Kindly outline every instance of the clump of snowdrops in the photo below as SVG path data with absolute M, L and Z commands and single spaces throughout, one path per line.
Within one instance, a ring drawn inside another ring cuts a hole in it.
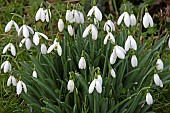
M 26 16 L 21 16 L 12 12 L 12 19 L 7 24 L 5 28 L 6 33 L 11 30 L 16 31 L 17 37 L 12 37 L 8 44 L 3 48 L 2 55 L 4 61 L 1 65 L 2 72 L 7 74 L 9 77 L 7 81 L 7 86 L 11 85 L 16 87 L 16 94 L 22 97 L 28 105 L 31 112 L 67 113 L 73 112 L 74 113 L 124 113 L 136 113 L 140 112 L 143 113 L 149 110 L 149 109 L 156 99 L 154 97 L 159 91 L 163 90 L 165 84 L 168 83 L 169 74 L 163 74 L 169 68 L 169 64 L 165 65 L 162 59 L 161 52 L 169 46 L 170 48 L 170 39 L 168 42 L 168 32 L 159 37 L 159 38 L 150 49 L 146 46 L 147 42 L 141 42 L 141 38 L 149 38 L 147 37 L 142 37 L 142 29 L 149 29 L 155 25 L 152 17 L 149 13 L 146 5 L 141 8 L 140 16 L 136 17 L 132 9 L 129 9 L 124 3 L 124 12 L 121 12 L 117 20 L 110 14 L 104 18 L 104 15 L 94 1 L 91 8 L 86 15 L 80 4 L 67 4 L 65 11 L 58 11 L 57 7 L 48 3 L 43 2 L 40 6 L 35 15 L 35 21 L 42 24 L 46 23 L 49 27 L 42 29 L 41 26 L 29 24 L 25 21 Z M 58 24 L 55 28 L 51 19 L 57 15 L 53 15 L 57 13 L 59 18 L 54 22 Z M 17 22 L 15 22 L 15 18 L 21 18 L 23 22 L 23 25 L 18 26 Z M 15 38 L 21 38 L 20 42 L 14 43 Z M 54 30 L 57 30 L 57 34 L 53 34 Z M 27 56 L 25 60 L 23 56 Z

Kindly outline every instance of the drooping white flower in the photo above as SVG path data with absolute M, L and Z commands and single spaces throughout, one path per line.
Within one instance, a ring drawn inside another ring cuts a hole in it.
M 64 23 L 62 19 L 59 19 L 58 24 L 58 29 L 61 33 L 64 29 Z
M 114 43 L 115 42 L 115 38 L 111 32 L 109 32 L 104 39 L 104 45 L 106 45 L 108 40 L 110 39 L 111 43 Z
M 127 12 L 123 12 L 119 17 L 117 23 L 119 26 L 124 18 L 124 22 L 127 27 L 131 26 L 130 25 L 130 17 L 128 13 Z
M 78 64 L 79 69 L 86 69 L 86 62 L 84 57 L 81 57 Z
M 111 69 L 111 72 L 110 72 L 113 78 L 116 78 L 116 74 L 114 69 Z
M 16 86 L 17 82 L 15 77 L 14 76 L 10 76 L 7 81 L 7 86 L 10 86 L 12 84 L 14 86 Z
M 130 17 L 130 24 L 131 26 L 135 26 L 136 24 L 136 18 L 134 14 L 131 14 Z
M 74 28 L 70 25 L 68 25 L 68 32 L 70 36 L 73 36 L 74 34 Z
M 72 10 L 73 15 L 74 17 L 73 16 L 74 20 L 73 21 L 77 23 L 80 23 L 80 18 L 79 11 L 75 10 Z
M 137 55 L 132 55 L 131 62 L 132 67 L 136 67 L 138 64 L 138 60 L 136 56 Z
M 156 69 L 159 71 L 162 71 L 164 67 L 163 61 L 161 59 L 157 59 L 156 65 Z
M 111 20 L 107 20 L 107 21 L 104 25 L 104 31 L 106 31 L 108 33 L 114 31 L 115 31 L 115 27 L 113 22 Z
M 2 53 L 5 54 L 10 47 L 11 54 L 14 56 L 16 56 L 16 50 L 15 46 L 11 43 L 10 43 L 8 44 L 4 47 L 4 48 Z
M 45 44 L 43 44 L 45 43 L 41 44 L 41 52 L 42 54 L 46 54 L 47 52 L 47 48 Z
M 81 24 L 85 23 L 84 22 L 84 17 L 83 13 L 79 11 L 80 21 Z
M 37 72 L 34 70 L 32 74 L 33 77 L 36 78 L 37 78 Z
M 89 35 L 90 32 L 92 35 L 92 39 L 95 40 L 97 39 L 98 35 L 98 31 L 95 25 L 93 24 L 91 24 L 87 27 L 86 28 L 83 33 L 83 38 L 87 37 L 87 35 Z
M 143 26 L 146 28 L 148 28 L 149 24 L 152 28 L 154 24 L 153 21 L 153 20 L 150 14 L 148 12 L 146 13 L 145 14 L 143 18 Z
M 4 70 L 4 73 L 10 72 L 12 68 L 11 63 L 8 61 L 6 61 L 1 64 L 1 69 L 4 69 L 3 72 Z
M 73 23 L 73 17 L 74 19 L 73 14 L 73 12 L 71 10 L 67 10 L 66 13 L 66 17 L 65 15 L 66 21 L 70 21 L 68 22 Z
M 45 11 L 44 9 L 45 14 L 45 18 L 46 22 L 50 22 L 49 21 L 51 18 L 51 10 L 50 9 L 46 9 Z
M 22 25 L 18 31 L 18 35 L 19 37 L 22 33 L 24 37 L 27 38 L 29 37 L 29 32 L 32 34 L 34 34 L 34 32 L 32 28 L 27 25 L 24 24 L 23 27 Z
M 33 37 L 33 43 L 37 46 L 39 43 L 40 38 L 43 37 L 44 39 L 48 40 L 48 37 L 44 34 L 39 32 L 35 32 L 34 36 Z M 41 36 L 42 37 L 40 37 L 40 36 Z
M 19 47 L 23 47 L 21 46 L 25 43 L 26 48 L 28 51 L 31 47 L 32 43 L 30 38 L 26 38 L 22 39 L 19 45 Z
M 56 39 L 55 39 L 52 45 L 48 48 L 47 53 L 50 53 L 53 49 L 57 48 L 57 52 L 60 57 L 62 54 L 62 49 L 59 43 L 59 41 L 58 43 Z
M 134 38 L 130 35 L 130 37 L 129 35 L 125 43 L 125 50 L 128 51 L 129 51 L 130 47 L 131 48 L 135 50 L 137 50 L 137 44 Z
M 98 21 L 100 21 L 102 20 L 102 14 L 100 10 L 99 10 L 97 6 L 93 6 L 89 11 L 87 15 L 88 16 L 90 16 L 91 17 L 93 13 L 95 17 Z
M 39 8 L 36 14 L 35 19 L 36 21 L 41 20 L 43 22 L 44 22 L 46 18 L 44 9 L 43 8 Z
M 94 79 L 91 83 L 89 87 L 89 93 L 91 94 L 94 90 L 95 87 L 97 89 L 95 90 L 99 93 L 103 92 L 102 91 L 102 86 L 101 81 L 97 80 L 99 79 Z
M 12 21 L 9 21 L 5 27 L 5 32 L 8 32 L 11 28 L 14 23 L 14 25 L 16 30 L 18 33 L 19 28 L 17 24 L 14 20 L 10 20 Z
M 20 80 L 19 80 L 16 87 L 17 93 L 17 95 L 21 94 L 22 90 L 23 87 L 25 93 L 27 93 L 27 88 L 24 82 Z
M 149 93 L 147 93 L 146 96 L 146 101 L 148 105 L 154 104 L 153 103 L 153 99 L 151 94 Z
M 73 80 L 69 80 L 67 86 L 68 91 L 69 89 L 69 93 L 73 92 L 74 88 L 74 81 Z
M 163 87 L 163 84 L 158 74 L 154 74 L 154 81 L 157 86 Z

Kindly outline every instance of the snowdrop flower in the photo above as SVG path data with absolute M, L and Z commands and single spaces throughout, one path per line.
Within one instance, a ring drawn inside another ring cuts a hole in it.
M 4 70 L 4 73 L 10 72 L 12 68 L 11 63 L 8 61 L 6 61 L 1 64 L 1 69 L 4 69 L 3 72 Z
M 129 35 L 125 43 L 125 51 L 129 51 L 130 47 L 131 48 L 135 50 L 137 50 L 137 44 L 134 38 L 130 35 L 130 37 Z
M 14 86 L 16 86 L 17 82 L 15 77 L 14 76 L 10 76 L 7 81 L 7 86 L 10 86 L 12 84 Z
M 69 93 L 73 92 L 74 88 L 74 81 L 73 80 L 69 80 L 67 86 L 68 91 L 69 89 Z
M 86 69 L 86 62 L 84 57 L 82 56 L 79 61 L 78 65 L 79 69 Z
M 154 104 L 153 103 L 153 99 L 151 94 L 149 93 L 147 93 L 146 96 L 146 101 L 148 105 Z
M 45 14 L 45 18 L 46 22 L 50 22 L 49 21 L 51 18 L 51 10 L 50 9 L 46 9 L 45 11 L 44 9 Z
M 106 36 L 104 40 L 104 45 L 106 45 L 108 40 L 109 38 L 111 42 L 111 43 L 115 43 L 115 38 L 111 32 L 109 32 Z
M 18 32 L 18 35 L 19 37 L 22 33 L 24 37 L 27 38 L 29 37 L 29 32 L 32 34 L 34 34 L 34 32 L 32 28 L 27 25 L 23 24 L 25 25 L 21 26 Z
M 25 43 L 26 48 L 28 51 L 31 47 L 32 43 L 30 38 L 26 38 L 22 39 L 19 45 L 19 47 L 23 47 L 21 46 Z
M 116 74 L 114 69 L 111 69 L 111 74 L 113 78 L 116 78 Z
M 8 44 L 4 47 L 4 48 L 2 53 L 5 54 L 10 47 L 11 54 L 14 56 L 16 56 L 16 50 L 15 46 L 11 43 L 10 43 Z
M 66 13 L 66 17 L 65 15 L 66 21 L 70 21 L 68 22 L 73 23 L 73 14 L 71 10 L 67 10 Z
M 37 78 L 37 72 L 34 70 L 32 74 L 33 77 L 36 78 Z
M 63 31 L 64 27 L 64 23 L 62 19 L 59 19 L 58 24 L 58 29 L 61 33 Z
M 33 43 L 37 46 L 39 44 L 40 36 L 47 40 L 48 40 L 48 37 L 44 34 L 39 32 L 35 32 L 34 36 L 33 37 Z
M 107 21 L 104 25 L 104 31 L 106 31 L 108 33 L 114 31 L 115 31 L 115 27 L 113 22 L 111 20 L 107 20 Z
M 39 8 L 36 14 L 35 19 L 36 21 L 41 20 L 43 22 L 44 22 L 46 18 L 44 9 L 43 8 Z
M 95 40 L 96 40 L 98 35 L 98 31 L 95 25 L 93 24 L 91 24 L 87 27 L 86 28 L 83 33 L 83 38 L 87 37 L 87 35 L 89 35 L 90 31 L 92 35 L 92 39 Z
M 124 22 L 127 27 L 131 26 L 130 25 L 130 17 L 128 13 L 127 12 L 123 12 L 118 19 L 117 23 L 119 26 L 124 18 Z
M 96 76 L 99 77 L 96 79 L 100 82 L 101 86 L 103 82 L 101 75 Z
M 12 21 L 9 21 L 5 27 L 5 32 L 8 32 L 11 28 L 14 23 L 14 25 L 16 30 L 18 33 L 19 28 L 17 24 L 14 20 L 10 20 Z
M 54 49 L 57 47 L 57 52 L 60 57 L 62 54 L 62 49 L 59 43 L 59 41 L 58 43 L 56 39 L 55 39 L 53 44 L 48 48 L 47 53 L 49 53 Z
M 143 18 L 143 26 L 146 28 L 148 28 L 149 24 L 152 28 L 154 24 L 153 21 L 153 20 L 149 13 L 148 12 L 146 13 L 145 14 Z
M 100 21 L 102 20 L 102 14 L 100 10 L 99 10 L 97 6 L 93 6 L 89 11 L 87 15 L 88 16 L 90 16 L 91 17 L 93 13 L 95 17 L 98 21 Z
M 18 81 L 16 88 L 17 91 L 17 95 L 21 94 L 22 90 L 23 87 L 25 93 L 27 93 L 27 88 L 24 82 L 20 80 L 21 81 Z
M 159 76 L 157 75 L 159 74 L 154 74 L 154 81 L 157 86 L 163 87 L 163 84 Z
M 157 59 L 156 66 L 157 64 L 156 68 L 158 71 L 162 71 L 164 67 L 163 61 L 161 59 Z
M 75 10 L 72 10 L 73 15 L 74 17 L 73 16 L 73 21 L 77 23 L 80 23 L 80 18 L 79 11 Z
M 80 21 L 81 24 L 85 23 L 84 22 L 84 17 L 83 13 L 79 11 Z
M 95 90 L 99 93 L 103 92 L 102 91 L 102 85 L 100 79 L 96 79 L 96 77 L 91 83 L 89 87 L 89 93 L 91 94 L 94 90 L 95 87 L 97 89 Z
M 70 36 L 73 36 L 74 34 L 74 28 L 70 25 L 68 25 L 68 32 Z
M 132 67 L 136 67 L 138 65 L 138 61 L 136 55 L 132 55 L 131 62 Z
M 45 43 L 41 44 L 41 52 L 42 54 L 46 54 L 47 52 L 47 48 L 45 44 L 43 44 Z
M 131 14 L 130 17 L 130 24 L 131 26 L 135 26 L 136 24 L 136 18 L 134 14 Z

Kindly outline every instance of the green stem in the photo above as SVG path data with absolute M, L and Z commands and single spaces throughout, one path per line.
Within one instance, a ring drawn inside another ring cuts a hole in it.
M 97 97 L 96 99 L 97 95 L 97 92 L 95 90 L 94 95 L 94 113 L 97 113 Z
M 116 14 L 116 19 L 118 17 L 118 13 L 117 9 L 116 0 L 113 0 L 113 3 Z

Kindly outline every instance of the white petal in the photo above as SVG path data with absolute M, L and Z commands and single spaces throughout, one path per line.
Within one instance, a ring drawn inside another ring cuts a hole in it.
M 125 11 L 124 22 L 127 27 L 131 26 L 130 25 L 130 17 L 128 13 L 126 12 Z
M 119 46 L 115 46 L 115 50 L 116 54 L 120 59 L 124 59 L 125 58 L 125 54 L 123 50 L 122 52 L 122 50 Z
M 157 75 L 159 74 L 154 74 L 154 81 L 157 86 L 163 87 L 163 84 L 159 76 Z
M 98 31 L 95 25 L 92 24 L 92 39 L 95 40 L 97 39 L 98 35 Z
M 19 44 L 19 47 L 22 47 L 23 43 L 25 43 L 26 39 L 25 37 L 24 40 L 23 38 Z
M 57 52 L 60 57 L 62 54 L 62 49 L 59 43 L 57 43 Z
M 29 26 L 27 26 L 28 29 L 31 34 L 35 34 L 34 33 L 33 29 Z
M 82 12 L 79 12 L 80 18 L 80 23 L 82 23 L 83 25 L 84 21 L 84 16 Z
M 32 43 L 30 39 L 28 38 L 26 38 L 26 40 L 25 45 L 27 50 L 29 50 L 31 47 Z
M 109 37 L 109 34 L 107 34 L 104 39 L 104 45 L 106 45 Z
M 109 25 L 111 29 L 111 31 L 115 31 L 115 27 L 113 22 L 110 20 L 108 20 L 107 23 Z
M 23 25 L 23 36 L 26 38 L 30 37 L 29 36 L 29 31 L 26 25 Z
M 37 22 L 41 17 L 41 9 L 39 8 L 36 14 L 35 19 Z
M 14 21 L 14 25 L 17 32 L 19 31 L 19 27 L 17 23 Z
M 70 25 L 68 25 L 68 31 L 70 36 L 73 36 L 74 34 L 74 28 Z
M 89 11 L 87 15 L 87 16 L 91 16 L 93 14 L 94 10 L 94 5 Z
M 64 28 L 64 23 L 62 19 L 59 19 L 58 24 L 58 28 L 60 32 L 62 32 Z
M 14 56 L 16 56 L 16 48 L 15 47 L 12 43 L 10 44 L 11 48 L 11 54 Z
M 149 22 L 148 13 L 145 13 L 144 17 L 143 18 L 143 25 L 146 29 L 149 25 Z
M 121 14 L 118 19 L 117 24 L 120 25 L 125 15 L 125 12 Z
M 35 71 L 33 71 L 32 76 L 36 78 L 37 78 L 37 72 Z
M 102 83 L 102 79 L 101 74 L 100 76 L 99 74 L 97 79 L 100 83 L 102 86 L 103 81 Z
M 13 24 L 13 20 L 9 21 L 11 22 L 8 22 L 5 28 L 5 32 L 8 32 L 11 28 Z
M 77 10 L 74 10 L 74 18 L 76 23 L 80 23 L 80 18 L 79 14 Z
M 102 19 L 102 14 L 100 10 L 99 10 L 97 6 L 93 6 L 94 8 L 94 12 L 95 10 L 94 15 L 95 13 L 95 18 L 99 21 L 103 20 Z
M 52 45 L 48 48 L 47 53 L 49 53 L 57 46 L 54 44 Z
M 89 87 L 89 93 L 91 94 L 94 90 L 95 85 L 96 83 L 96 79 L 94 79 L 91 83 Z
M 113 49 L 113 51 L 110 57 L 110 64 L 114 64 L 116 62 L 117 56 L 115 52 L 115 49 Z
M 125 43 L 125 51 L 129 51 L 129 50 L 131 43 L 130 42 L 130 38 L 128 37 Z
M 37 46 L 39 43 L 39 33 L 37 32 L 36 31 L 33 37 L 33 43 Z
M 74 88 L 74 81 L 73 80 L 69 80 L 67 86 L 68 91 L 69 89 L 69 93 L 73 92 Z
M 153 103 L 153 99 L 150 93 L 147 93 L 146 97 L 146 101 L 148 105 L 154 104 Z
M 96 80 L 96 86 L 95 86 L 98 93 L 101 93 L 102 91 L 102 86 L 98 80 Z
M 46 16 L 43 8 L 40 8 L 41 17 L 40 18 L 42 22 L 44 22 L 46 18 Z
M 18 81 L 16 89 L 17 89 L 17 93 L 18 95 L 21 94 L 22 90 L 22 81 Z
M 17 82 L 15 77 L 13 75 L 12 78 L 12 85 L 15 86 L 17 85 Z
M 45 44 L 41 44 L 41 52 L 42 54 L 46 54 L 47 52 L 47 48 Z
M 6 61 L 1 64 L 1 69 L 3 69 L 5 64 L 9 61 Z
M 23 31 L 23 27 L 22 25 L 18 31 L 18 36 L 20 36 Z
M 132 67 L 136 67 L 138 65 L 138 61 L 136 55 L 133 55 L 131 59 L 131 63 Z
M 109 33 L 110 37 L 111 44 L 112 43 L 116 42 L 115 41 L 115 38 L 112 33 Z
M 27 93 L 27 88 L 24 82 L 22 80 L 22 85 L 25 93 Z
M 134 38 L 130 35 L 131 36 L 127 36 L 130 37 L 130 47 L 134 49 L 135 50 L 137 50 L 137 44 Z
M 148 19 L 151 27 L 153 27 L 154 23 L 153 24 L 153 20 L 150 14 L 148 12 Z
M 78 64 L 80 70 L 81 69 L 85 69 L 86 67 L 86 62 L 84 57 L 81 57 Z
M 135 26 L 136 24 L 136 18 L 134 14 L 131 14 L 130 17 L 130 24 L 131 26 Z
M 116 77 L 116 73 L 115 73 L 114 69 L 111 69 L 111 74 L 114 79 Z
M 161 59 L 157 59 L 156 66 L 157 64 L 156 68 L 158 71 L 162 71 L 164 67 L 163 61 Z
M 7 86 L 10 86 L 12 82 L 12 76 L 10 76 L 7 81 Z
M 170 39 L 169 37 L 168 44 L 169 50 L 170 48 Z
M 43 38 L 44 36 L 44 39 L 48 40 L 48 37 L 44 34 L 39 32 L 39 36 L 40 34 Z
M 4 47 L 4 48 L 2 53 L 5 54 L 10 46 L 12 44 L 10 43 L 8 44 Z
M 4 73 L 8 72 L 9 70 L 10 72 L 10 63 L 11 62 L 7 61 L 4 66 Z
M 89 32 L 91 28 L 91 24 L 87 27 L 86 28 L 83 33 L 83 38 L 85 38 L 88 34 L 89 36 Z

